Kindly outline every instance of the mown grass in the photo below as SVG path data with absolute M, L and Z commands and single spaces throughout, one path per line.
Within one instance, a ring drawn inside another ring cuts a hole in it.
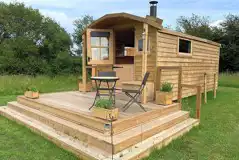
M 187 134 L 180 138 L 174 141 L 166 147 L 160 150 L 154 150 L 149 157 L 143 160 L 210 160 L 239 160 L 239 152 L 238 148 L 239 144 L 239 108 L 238 110 L 239 102 L 239 88 L 223 87 L 219 87 L 217 97 L 214 101 L 212 93 L 209 93 L 208 104 L 203 104 L 201 110 L 201 119 L 200 126 L 194 129 Z M 195 97 L 191 97 L 184 100 L 183 110 L 189 110 L 195 113 Z
M 68 152 L 56 146 L 56 145 L 40 136 L 32 132 L 27 128 L 5 118 L 0 116 L 0 159 L 3 160 L 77 160 L 77 157 L 71 153 Z

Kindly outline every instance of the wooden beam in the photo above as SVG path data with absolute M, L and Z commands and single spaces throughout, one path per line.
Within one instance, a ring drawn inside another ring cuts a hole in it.
M 83 41 L 82 50 L 82 82 L 84 86 L 83 88 L 83 92 L 86 92 L 87 90 L 87 72 L 86 65 L 87 57 L 86 44 L 87 46 L 86 41 L 86 36 L 84 33 L 82 36 L 82 43 Z
M 178 102 L 180 105 L 180 109 L 182 106 L 182 67 L 179 67 L 178 82 Z
M 200 115 L 201 103 L 201 86 L 197 86 L 197 94 L 196 99 L 197 97 L 196 104 L 196 118 L 199 119 L 200 119 Z
M 147 71 L 147 62 L 148 46 L 148 24 L 144 23 L 143 26 L 144 37 L 143 42 L 143 47 L 142 62 L 142 77 L 144 77 L 144 76 Z M 147 90 L 146 87 L 143 91 L 141 103 L 145 104 L 146 102 L 147 104 Z
M 215 72 L 214 77 L 214 99 L 216 99 L 217 91 L 217 74 Z
M 201 85 L 197 84 L 182 84 L 182 87 L 189 88 L 195 88 Z
M 158 69 L 165 69 L 176 70 L 180 70 L 181 66 L 158 66 Z
M 206 105 L 207 101 L 207 75 L 208 74 L 204 73 L 204 102 Z

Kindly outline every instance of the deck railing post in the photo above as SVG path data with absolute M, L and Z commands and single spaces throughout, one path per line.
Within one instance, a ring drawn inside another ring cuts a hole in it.
M 207 101 L 207 73 L 204 73 L 204 102 L 206 105 Z
M 182 67 L 179 67 L 178 83 L 178 102 L 180 105 L 180 110 L 182 107 Z
M 214 99 L 216 99 L 217 89 L 217 74 L 215 72 L 214 77 Z
M 197 94 L 196 99 L 197 97 L 196 104 L 196 118 L 199 119 L 200 119 L 200 115 L 201 103 L 201 86 L 197 86 Z

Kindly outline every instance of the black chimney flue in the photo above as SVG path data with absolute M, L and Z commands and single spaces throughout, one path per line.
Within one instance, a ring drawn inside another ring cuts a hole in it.
M 155 17 L 156 19 L 157 15 L 157 7 L 158 1 L 152 1 L 148 2 L 150 3 L 150 16 Z

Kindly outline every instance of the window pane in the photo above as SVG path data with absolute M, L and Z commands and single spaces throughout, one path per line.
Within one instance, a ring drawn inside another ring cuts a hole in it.
M 179 52 L 184 53 L 191 53 L 191 41 L 180 39 L 179 44 Z
M 100 46 L 100 37 L 91 37 L 91 46 Z
M 100 48 L 91 48 L 92 56 L 92 60 L 100 60 Z
M 101 60 L 109 60 L 109 48 L 101 48 Z
M 104 47 L 108 47 L 109 46 L 109 42 L 108 37 L 101 37 L 101 46 Z
M 138 40 L 138 51 L 143 51 L 143 39 L 139 39 L 141 40 Z

